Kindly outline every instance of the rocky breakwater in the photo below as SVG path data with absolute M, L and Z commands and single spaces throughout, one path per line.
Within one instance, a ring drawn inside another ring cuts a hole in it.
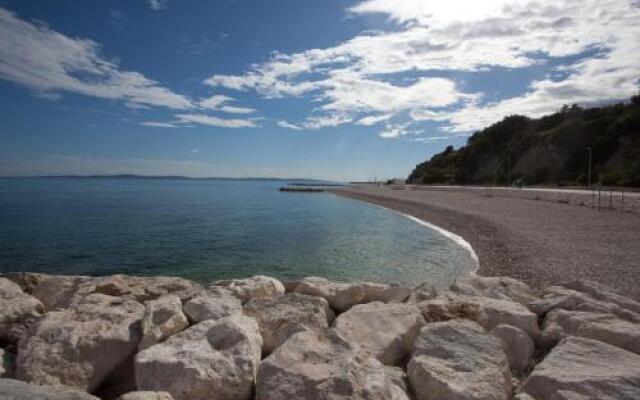
M 14 272 L 0 276 L 0 399 L 243 400 L 339 399 L 438 400 L 535 400 L 640 399 L 640 304 L 590 282 L 571 282 L 537 291 L 511 278 L 470 276 L 457 280 L 448 291 L 437 291 L 428 284 L 411 287 L 364 282 L 333 282 L 317 277 L 288 282 L 260 276 L 244 279 L 219 281 L 205 287 L 182 278 L 109 276 L 105 277 L 73 277 Z

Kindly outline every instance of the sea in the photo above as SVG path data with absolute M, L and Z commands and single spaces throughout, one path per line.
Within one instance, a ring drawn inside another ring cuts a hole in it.
M 136 178 L 78 178 L 45 177 L 41 178 L 0 178 L 0 272 L 23 271 L 100 276 L 120 273 L 144 276 L 164 275 L 185 277 L 205 283 L 219 279 L 267 275 L 286 280 L 316 275 L 335 280 L 362 280 L 416 284 L 427 281 L 438 287 L 446 287 L 457 277 L 474 269 L 477 263 L 467 248 L 441 232 L 404 215 L 363 202 L 338 196 L 329 192 L 315 193 L 282 192 L 277 189 L 291 182 L 277 180 Z

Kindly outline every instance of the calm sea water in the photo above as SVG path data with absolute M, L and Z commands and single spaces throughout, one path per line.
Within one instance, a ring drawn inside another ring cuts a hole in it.
M 21 270 L 63 274 L 106 275 L 116 273 L 181 276 L 206 282 L 215 279 L 263 274 L 285 279 L 314 275 L 333 279 L 386 281 L 416 283 L 429 280 L 441 287 L 472 268 L 473 262 L 468 252 L 450 239 L 399 214 L 360 202 L 325 193 L 283 193 L 276 190 L 284 183 L 268 181 L 121 179 L 26 178 L 0 179 L 0 272 Z

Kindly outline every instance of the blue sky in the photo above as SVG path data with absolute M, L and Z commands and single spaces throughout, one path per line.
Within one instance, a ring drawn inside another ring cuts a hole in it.
M 537 117 L 570 103 L 591 104 L 623 100 L 638 92 L 640 72 L 640 5 L 636 0 L 534 1 L 523 0 L 451 1 L 408 0 L 306 1 L 294 0 L 214 1 L 136 0 L 108 1 L 0 1 L 0 175 L 85 174 L 135 173 L 148 175 L 313 177 L 340 180 L 359 180 L 406 176 L 413 166 L 449 145 L 461 146 L 472 132 L 514 113 Z

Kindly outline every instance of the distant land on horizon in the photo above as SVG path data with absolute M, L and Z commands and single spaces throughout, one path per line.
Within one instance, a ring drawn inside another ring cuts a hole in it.
M 255 181 L 293 181 L 300 182 L 323 183 L 336 183 L 334 181 L 318 179 L 300 178 L 288 178 L 266 177 L 193 177 L 174 175 L 149 175 L 127 174 L 107 174 L 103 175 L 45 175 L 23 176 L 4 176 L 0 178 L 47 178 L 51 179 L 60 178 L 83 179 L 150 179 L 173 180 L 232 180 Z
M 417 165 L 406 180 L 410 183 L 427 184 L 453 184 L 498 185 L 519 182 L 528 185 L 545 185 L 564 186 L 587 185 L 589 181 L 589 167 L 591 171 L 591 185 L 640 187 L 640 94 L 631 97 L 630 102 L 590 108 L 583 108 L 577 105 L 564 106 L 559 112 L 535 119 L 519 115 L 512 115 L 470 136 L 466 145 L 456 149 L 450 146 L 429 160 Z

